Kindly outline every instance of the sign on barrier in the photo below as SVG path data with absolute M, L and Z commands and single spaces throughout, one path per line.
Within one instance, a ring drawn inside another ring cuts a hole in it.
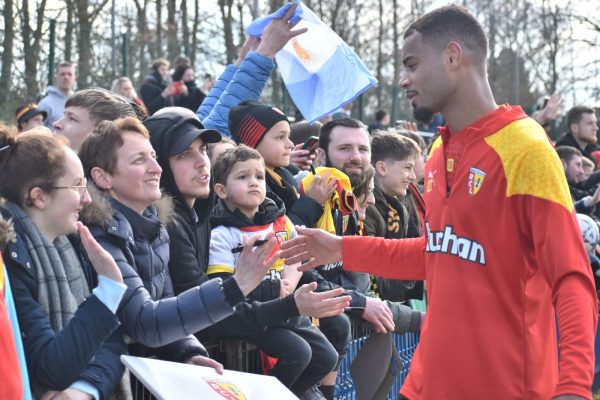
M 212 368 L 123 355 L 121 360 L 131 373 L 158 399 L 173 399 L 184 400 L 189 399 L 222 400 L 298 400 L 280 381 L 273 377 L 226 370 L 221 376 Z

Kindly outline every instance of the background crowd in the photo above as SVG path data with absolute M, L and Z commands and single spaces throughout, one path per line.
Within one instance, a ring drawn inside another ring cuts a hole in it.
M 262 92 L 274 68 L 274 55 L 299 33 L 285 18 L 271 22 L 260 40 L 248 38 L 238 58 L 215 80 L 207 74 L 199 85 L 189 58 L 155 59 L 138 92 L 128 77 L 117 78 L 111 87 L 74 91 L 77 69 L 69 61 L 57 65 L 54 82 L 39 101 L 25 104 L 15 111 L 15 122 L 0 125 L 0 229 L 7 276 L 2 275 L 0 287 L 15 307 L 0 307 L 0 315 L 16 316 L 9 325 L 0 317 L 0 340 L 9 344 L 0 364 L 9 378 L 0 390 L 1 398 L 80 399 L 106 399 L 129 392 L 119 357 L 123 353 L 213 367 L 221 371 L 224 366 L 209 358 L 202 341 L 236 337 L 257 345 L 264 354 L 266 369 L 301 399 L 334 399 L 337 371 L 351 339 L 352 324 L 377 333 L 420 332 L 426 313 L 411 307 L 411 300 L 425 300 L 426 286 L 422 279 L 407 280 L 346 270 L 342 261 L 328 262 L 312 270 L 298 272 L 299 263 L 286 266 L 280 252 L 280 244 L 298 237 L 296 226 L 319 228 L 337 236 L 369 236 L 397 239 L 427 237 L 423 193 L 429 189 L 424 170 L 439 127 L 446 123 L 438 112 L 421 121 L 392 121 L 383 109 L 365 122 L 351 117 L 351 103 L 318 122 L 309 123 L 260 102 Z M 567 129 L 555 144 L 579 220 L 595 280 L 600 279 L 598 254 L 600 185 L 597 109 L 577 104 L 564 114 Z M 531 116 L 543 127 L 562 117 L 561 96 L 555 93 Z

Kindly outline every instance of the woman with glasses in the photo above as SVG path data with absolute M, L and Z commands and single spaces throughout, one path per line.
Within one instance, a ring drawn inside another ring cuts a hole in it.
M 91 202 L 79 157 L 61 139 L 36 128 L 20 135 L 6 127 L 0 125 L 0 196 L 4 198 L 0 208 L 3 224 L 12 225 L 16 239 L 4 249 L 5 261 L 11 280 L 25 352 L 27 366 L 34 396 L 43 399 L 105 399 L 115 392 L 123 372 L 119 357 L 126 349 L 123 339 L 116 331 L 119 325 L 115 312 L 125 290 L 121 274 L 114 260 L 93 238 L 88 230 L 78 220 L 81 208 Z
M 255 248 L 253 244 L 259 237 L 248 239 L 240 257 L 242 265 L 231 280 L 213 279 L 174 296 L 173 286 L 169 273 L 169 238 L 164 224 L 172 222 L 173 210 L 171 198 L 162 198 L 159 186 L 162 170 L 158 163 L 146 129 L 139 120 L 130 117 L 122 119 L 102 122 L 83 143 L 80 152 L 85 174 L 92 184 L 88 187 L 95 202 L 85 209 L 81 219 L 88 223 L 95 238 L 114 258 L 122 272 L 127 289 L 118 313 L 124 331 L 131 340 L 129 350 L 132 355 L 153 356 L 170 361 L 185 362 L 222 369 L 222 365 L 206 357 L 206 350 L 192 334 L 233 314 L 235 305 L 245 300 L 245 296 L 262 281 L 266 272 L 277 258 L 278 253 L 270 256 L 276 240 L 272 234 L 264 245 Z M 180 137 L 172 144 L 177 148 L 188 148 L 190 137 Z

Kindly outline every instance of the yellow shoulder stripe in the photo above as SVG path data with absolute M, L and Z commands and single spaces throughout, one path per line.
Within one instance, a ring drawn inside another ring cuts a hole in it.
M 574 208 L 565 177 L 564 170 L 557 154 L 550 143 L 542 127 L 529 117 L 511 123 L 499 131 L 489 136 L 485 140 L 498 154 L 502 162 L 507 182 L 507 197 L 515 195 L 529 195 L 555 202 L 565 207 L 569 213 Z
M 207 268 L 207 275 L 215 274 L 220 273 L 228 273 L 233 274 L 235 269 L 230 266 L 222 265 L 212 265 Z
M 441 136 L 438 136 L 438 137 L 434 142 L 431 147 L 428 155 L 428 159 L 432 156 L 435 151 L 442 145 L 442 140 Z

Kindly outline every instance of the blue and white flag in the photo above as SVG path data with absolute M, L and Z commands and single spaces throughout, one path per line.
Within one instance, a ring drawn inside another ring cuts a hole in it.
M 377 81 L 352 49 L 330 28 L 326 25 L 307 7 L 300 2 L 291 20 L 301 19 L 295 27 L 297 29 L 308 28 L 307 32 L 293 38 L 276 55 L 277 64 L 285 84 L 294 102 L 306 120 L 312 122 L 326 116 L 343 105 L 353 100 L 366 90 L 376 85 Z M 282 17 L 293 3 L 288 3 L 273 14 L 257 19 L 247 27 L 247 33 L 251 36 L 260 37 L 264 29 L 272 19 Z

